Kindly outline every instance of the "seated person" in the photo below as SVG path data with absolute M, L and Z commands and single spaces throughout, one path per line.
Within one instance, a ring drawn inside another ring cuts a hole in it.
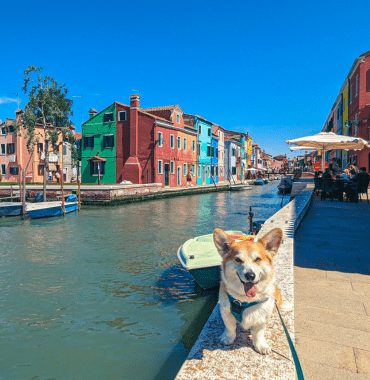
M 370 176 L 366 171 L 366 167 L 361 167 L 359 172 L 355 174 L 354 175 L 351 179 L 355 182 L 359 181 L 360 180 L 365 180 L 369 181 L 370 180 Z
M 355 175 L 356 175 L 356 171 L 355 168 L 351 168 L 350 171 L 350 178 L 352 181 Z
M 344 169 L 344 171 L 343 169 L 340 175 L 340 179 L 342 179 L 348 181 L 349 181 L 350 177 L 349 176 L 349 171 L 348 169 Z
M 329 169 L 328 168 L 324 171 L 326 172 L 322 175 L 322 179 L 332 179 L 332 175 Z

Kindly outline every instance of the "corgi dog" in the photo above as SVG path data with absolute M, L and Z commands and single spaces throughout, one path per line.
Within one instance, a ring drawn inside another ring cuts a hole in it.
M 281 228 L 275 228 L 256 242 L 232 240 L 222 229 L 215 229 L 213 236 L 215 245 L 222 258 L 221 279 L 219 299 L 221 315 L 225 325 L 225 330 L 220 338 L 220 342 L 225 345 L 231 345 L 236 337 L 237 319 L 244 330 L 250 329 L 255 350 L 263 355 L 271 353 L 271 349 L 265 338 L 264 331 L 266 326 L 273 311 L 275 299 L 279 307 L 282 303 L 282 296 L 275 283 L 275 277 L 273 263 L 273 258 L 277 253 L 282 240 L 283 234 Z

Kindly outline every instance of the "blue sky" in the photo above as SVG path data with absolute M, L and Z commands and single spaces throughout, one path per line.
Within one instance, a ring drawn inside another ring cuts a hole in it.
M 246 131 L 269 153 L 274 155 L 287 153 L 288 157 L 294 157 L 283 140 L 320 132 L 332 105 L 355 59 L 361 54 L 370 50 L 369 1 L 265 1 L 180 1 L 58 2 L 7 2 L 2 4 L 0 100 L 0 120 L 13 116 L 18 104 L 14 100 L 19 93 L 21 109 L 26 105 L 27 97 L 21 91 L 24 70 L 30 65 L 43 66 L 43 75 L 49 75 L 67 86 L 70 95 L 82 95 L 83 120 L 88 119 L 88 110 L 92 107 L 99 111 L 115 101 L 128 104 L 132 89 L 140 90 L 142 108 L 179 104 L 185 113 L 200 115 L 228 129 Z M 73 120 L 79 132 L 81 121 L 81 100 L 75 99 Z

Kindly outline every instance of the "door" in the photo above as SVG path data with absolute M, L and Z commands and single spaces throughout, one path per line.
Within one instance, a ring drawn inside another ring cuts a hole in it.
M 206 167 L 207 166 L 203 165 L 202 170 L 202 183 L 205 184 L 206 182 Z
M 177 169 L 177 185 L 180 186 L 181 184 L 181 166 L 178 166 Z
M 164 166 L 164 186 L 169 186 L 169 163 L 165 163 Z

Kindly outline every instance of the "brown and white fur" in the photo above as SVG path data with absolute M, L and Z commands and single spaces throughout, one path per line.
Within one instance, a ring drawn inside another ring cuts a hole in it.
M 244 330 L 250 329 L 255 350 L 262 354 L 271 354 L 271 349 L 266 340 L 264 334 L 265 328 L 273 311 L 275 298 L 279 307 L 282 302 L 281 294 L 275 283 L 275 277 L 273 263 L 273 258 L 277 253 L 282 240 L 282 230 L 278 228 L 272 230 L 256 242 L 232 240 L 222 229 L 214 229 L 214 243 L 223 260 L 222 264 L 220 292 L 219 297 L 221 314 L 226 328 L 219 341 L 226 346 L 233 343 L 236 337 L 236 319 L 231 312 L 231 306 L 227 293 L 241 302 L 253 302 L 269 298 L 266 302 L 250 307 L 243 311 L 241 325 Z

